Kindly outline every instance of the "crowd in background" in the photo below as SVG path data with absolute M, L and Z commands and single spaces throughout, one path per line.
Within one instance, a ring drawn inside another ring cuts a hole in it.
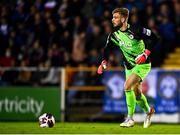
M 129 23 L 135 25 L 141 25 L 152 30 L 155 33 L 161 37 L 161 41 L 154 45 L 152 55 L 152 67 L 159 67 L 162 63 L 168 53 L 172 51 L 180 44 L 178 39 L 180 31 L 180 0 L 101 0 L 24 0 L 1 0 L 0 5 L 0 67 L 62 67 L 71 66 L 75 67 L 80 66 L 97 66 L 101 60 L 101 55 L 108 35 L 112 30 L 112 26 L 111 22 L 112 16 L 111 12 L 114 8 L 121 7 L 127 7 L 130 11 Z M 118 50 L 110 56 L 109 60 L 112 66 L 120 66 L 122 61 L 122 57 Z

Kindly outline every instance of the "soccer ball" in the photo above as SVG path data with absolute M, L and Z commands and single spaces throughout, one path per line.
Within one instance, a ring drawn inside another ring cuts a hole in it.
M 54 126 L 55 124 L 55 120 L 54 116 L 50 113 L 46 113 L 42 114 L 39 118 L 39 126 L 43 128 L 49 127 L 50 128 Z

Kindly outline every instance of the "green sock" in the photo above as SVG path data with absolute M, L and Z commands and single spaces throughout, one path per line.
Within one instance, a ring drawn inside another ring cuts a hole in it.
M 126 99 L 127 106 L 128 110 L 128 117 L 132 117 L 134 113 L 136 104 L 136 98 L 133 90 L 128 90 L 130 91 L 125 91 Z
M 138 105 L 142 108 L 144 112 L 148 112 L 150 107 L 149 107 L 146 97 L 145 98 L 144 94 L 141 93 L 141 94 L 140 98 L 136 98 L 136 101 Z

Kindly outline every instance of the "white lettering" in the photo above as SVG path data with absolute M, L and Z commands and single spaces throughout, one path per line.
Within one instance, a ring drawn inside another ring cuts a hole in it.
M 15 110 L 16 113 L 17 111 L 16 107 L 15 102 L 11 101 L 8 103 L 10 104 L 9 107 L 10 112 L 14 111 L 13 110 L 13 106 Z
M 22 113 L 26 113 L 27 108 L 26 110 L 25 106 L 29 103 L 27 101 L 27 104 L 25 100 L 21 100 L 20 102 L 19 100 L 19 111 Z
M 7 97 L 6 99 L 5 97 L 5 102 L 4 100 L 5 106 L 5 111 L 8 112 L 9 112 L 8 103 L 9 102 Z
M 18 113 L 18 108 L 19 110 L 18 103 L 18 97 L 16 95 L 15 100 L 15 112 Z M 13 101 L 12 100 L 12 102 L 13 102 Z
M 20 98 L 16 96 L 16 97 L 9 99 L 10 98 L 6 97 L 5 98 L 0 100 L 0 112 L 4 112 L 2 111 L 9 113 L 14 113 L 12 112 L 19 113 L 23 113 L 21 114 L 27 113 L 31 113 L 35 115 L 36 117 L 40 115 L 44 106 L 44 101 L 38 101 L 33 98 L 29 97 L 28 97 L 24 99 L 18 99 Z
M 28 113 L 29 111 L 30 113 L 30 97 L 26 98 L 28 99 L 28 103 L 26 107 L 28 108 L 26 108 Z
M 132 46 L 131 42 L 119 41 L 119 45 L 122 46 L 126 47 L 127 48 L 132 48 Z
M 3 102 L 4 104 L 3 100 L 1 103 L 0 101 L 0 113 L 3 109 L 2 110 L 3 107 Z
M 44 104 L 44 102 L 42 101 L 40 101 L 39 105 L 38 102 L 35 102 L 35 106 L 36 110 L 35 116 L 39 116 L 41 114 Z
M 35 111 L 33 107 L 34 101 L 34 100 L 30 98 L 30 108 L 31 112 L 33 112 L 34 114 Z

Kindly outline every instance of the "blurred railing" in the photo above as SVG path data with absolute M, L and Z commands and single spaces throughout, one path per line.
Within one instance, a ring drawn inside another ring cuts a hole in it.
M 66 90 L 73 89 L 71 90 L 86 91 L 104 91 L 105 89 L 105 88 L 102 84 L 100 85 L 93 84 L 89 85 L 87 84 L 76 86 L 78 85 L 74 85 L 71 83 L 70 85 L 71 79 L 72 81 L 72 76 L 76 73 L 80 73 L 80 71 L 83 75 L 83 71 L 84 72 L 88 73 L 94 77 L 95 78 L 91 78 L 91 77 L 88 79 L 88 77 L 89 76 L 84 76 L 85 78 L 87 77 L 88 81 L 89 80 L 92 79 L 95 79 L 102 76 L 103 75 L 98 75 L 97 72 L 97 67 L 85 67 L 81 66 L 79 67 L 69 67 L 65 68 L 66 72 L 66 76 L 65 87 Z M 121 71 L 124 69 L 121 67 L 111 67 L 106 71 Z M 76 78 L 73 79 L 76 80 Z
M 91 66 L 93 67 L 89 67 L 79 66 L 80 67 L 75 67 L 57 68 L 50 68 L 26 67 L 0 67 L 0 81 L 4 81 L 6 80 L 2 80 L 5 73 L 8 72 L 12 73 L 13 72 L 17 72 L 16 77 L 18 80 L 18 75 L 22 72 L 30 72 L 31 74 L 32 75 L 28 76 L 27 81 L 32 82 L 30 81 L 34 82 L 33 81 L 32 77 L 34 77 L 33 74 L 38 76 L 34 76 L 36 77 L 39 77 L 38 79 L 42 79 L 49 75 L 51 78 L 55 78 L 53 77 L 56 76 L 56 81 L 54 81 L 54 84 L 58 84 L 58 82 L 61 83 L 61 75 L 56 74 L 58 73 L 61 73 L 62 69 L 64 69 L 65 75 L 65 81 L 64 79 L 65 86 L 64 86 L 66 90 L 73 89 L 79 90 L 79 91 L 83 90 L 88 91 L 99 91 L 104 90 L 104 86 L 102 84 L 98 85 L 91 83 L 90 85 L 89 83 L 79 86 L 81 85 L 73 85 L 72 81 L 74 80 L 75 81 L 78 79 L 87 79 L 88 82 L 90 80 L 93 75 L 94 78 L 92 79 L 96 79 L 96 77 L 100 77 L 100 79 L 102 75 L 98 75 L 97 72 L 97 67 Z M 121 67 L 111 67 L 106 71 L 121 71 L 124 69 Z M 79 76 L 82 78 L 75 78 L 77 73 L 82 75 Z M 46 74 L 40 77 L 37 75 L 37 74 L 37 73 L 44 74 Z M 12 78 L 12 74 L 8 74 L 7 77 Z M 13 84 L 10 83 L 9 85 L 16 85 L 16 82 L 12 82 Z M 52 81 L 49 77 L 49 79 L 47 82 L 49 81 L 50 82 Z M 43 82 L 42 84 L 39 85 L 43 85 Z M 86 75 L 83 74 L 85 73 Z M 89 80 L 88 78 L 89 76 Z M 31 82 L 30 84 L 32 84 Z M 86 74 L 87 73 L 89 74 Z M 53 83 L 52 84 L 53 86 Z

